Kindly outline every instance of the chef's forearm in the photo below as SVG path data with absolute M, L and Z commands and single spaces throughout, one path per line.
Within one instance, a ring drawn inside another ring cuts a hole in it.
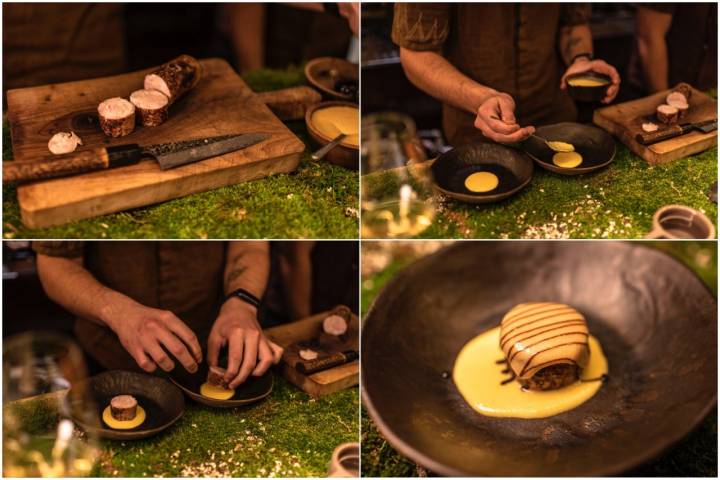
M 227 261 L 224 274 L 224 289 L 226 294 L 241 288 L 246 290 L 260 299 L 263 295 L 268 281 L 270 265 L 269 250 L 269 242 L 236 241 L 229 244 L 227 255 Z
M 134 302 L 130 298 L 101 284 L 83 265 L 81 257 L 73 258 L 56 257 L 39 254 L 37 258 L 37 265 L 39 278 L 48 297 L 72 313 L 81 317 L 112 328 L 113 312 L 119 303 Z
M 643 7 L 638 7 L 636 17 L 636 31 L 638 54 L 649 93 L 668 89 L 668 56 L 665 36 L 673 18 L 669 15 L 660 13 Z
M 436 99 L 475 114 L 482 103 L 490 96 L 498 92 L 493 89 L 482 85 L 463 74 L 449 62 L 437 52 L 427 51 L 416 51 L 400 47 L 400 54 L 401 61 L 407 78 L 416 86 Z
M 593 52 L 592 34 L 588 24 L 581 24 L 561 28 L 559 38 L 559 49 L 563 60 L 568 67 L 576 56 L 583 53 L 592 54 Z

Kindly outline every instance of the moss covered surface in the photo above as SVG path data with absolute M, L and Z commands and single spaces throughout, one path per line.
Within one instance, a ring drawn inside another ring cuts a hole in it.
M 358 441 L 358 388 L 353 388 L 319 399 L 314 399 L 282 379 L 276 378 L 274 390 L 266 400 L 244 408 L 214 409 L 186 400 L 186 412 L 178 422 L 167 430 L 151 438 L 135 441 L 118 441 L 102 440 L 101 446 L 102 453 L 92 472 L 92 476 L 135 477 L 159 476 L 170 477 L 201 477 L 210 476 L 233 477 L 324 477 L 333 451 L 340 443 Z M 22 407 L 23 418 L 32 419 L 33 425 L 39 428 L 38 422 L 49 422 L 53 420 L 42 400 L 23 402 Z
M 357 172 L 344 169 L 325 162 L 314 162 L 310 160 L 311 143 L 303 121 L 287 123 L 289 127 L 307 146 L 298 169 L 294 173 L 277 175 L 188 196 L 159 204 L 44 229 L 28 229 L 22 225 L 15 187 L 6 185 L 3 189 L 3 238 L 272 238 L 358 238 L 358 220 L 357 216 L 359 184 Z M 256 91 L 272 90 L 304 83 L 302 69 L 295 67 L 284 70 L 260 70 L 246 76 L 245 80 Z M 3 126 L 3 160 L 12 159 L 12 150 L 7 122 Z
M 716 407 L 695 430 L 678 444 L 651 462 L 626 473 L 630 476 L 692 476 L 717 477 L 717 414 Z M 361 416 L 362 466 L 362 475 L 366 477 L 412 477 L 428 474 L 425 470 L 398 453 L 384 438 L 378 431 L 364 407 Z M 648 242 L 652 247 L 660 249 L 680 260 L 694 271 L 713 292 L 717 297 L 717 244 L 713 242 Z M 362 315 L 364 316 L 372 302 L 383 287 L 400 270 L 409 264 L 409 260 L 391 262 L 387 267 L 364 281 L 362 287 Z
M 652 216 L 657 209 L 668 204 L 683 204 L 704 212 L 716 223 L 717 205 L 709 200 L 706 194 L 717 178 L 717 148 L 662 165 L 652 166 L 617 141 L 617 151 L 614 161 L 609 167 L 593 173 L 579 176 L 562 176 L 545 170 L 536 165 L 531 183 L 517 195 L 495 204 L 475 205 L 460 202 L 440 196 L 432 225 L 418 236 L 421 238 L 642 238 L 651 230 Z

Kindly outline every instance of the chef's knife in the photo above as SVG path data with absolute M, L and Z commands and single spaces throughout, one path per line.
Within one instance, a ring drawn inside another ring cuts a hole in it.
M 653 132 L 644 132 L 636 135 L 635 140 L 642 145 L 649 145 L 680 136 L 688 133 L 693 130 L 697 130 L 704 133 L 708 133 L 717 129 L 717 117 L 716 119 L 695 123 L 687 123 L 673 126 L 657 130 Z
M 130 144 L 99 148 L 50 157 L 41 161 L 3 161 L 3 183 L 10 183 L 44 179 L 137 164 L 143 156 L 152 156 L 157 160 L 161 169 L 166 170 L 239 150 L 267 140 L 271 135 L 260 133 L 219 136 L 218 137 L 142 147 L 136 144 Z

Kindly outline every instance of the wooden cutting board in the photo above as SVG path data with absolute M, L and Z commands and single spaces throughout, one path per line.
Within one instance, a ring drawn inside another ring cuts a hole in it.
M 156 161 L 149 158 L 136 165 L 22 185 L 17 190 L 23 224 L 31 228 L 40 228 L 152 204 L 191 194 L 293 170 L 297 167 L 305 146 L 268 108 L 223 59 L 207 59 L 201 61 L 204 76 L 195 88 L 171 107 L 169 119 L 158 127 L 137 127 L 133 134 L 120 138 L 105 137 L 97 124 L 96 107 L 103 99 L 119 96 L 128 98 L 132 91 L 142 88 L 144 76 L 153 69 L 103 78 L 7 91 L 8 117 L 15 161 L 37 160 L 50 155 L 46 142 L 58 131 L 74 131 L 83 139 L 85 149 L 101 146 L 133 143 L 147 145 L 239 133 L 270 133 L 271 139 L 242 150 L 167 171 L 161 171 Z
M 665 98 L 671 90 L 667 90 L 639 99 L 595 110 L 593 118 L 594 123 L 617 137 L 635 153 L 652 165 L 664 163 L 698 153 L 717 145 L 717 130 L 706 134 L 694 131 L 685 135 L 647 146 L 643 146 L 634 140 L 635 135 L 642 132 L 642 122 L 651 121 L 661 126 L 655 117 L 656 107 L 666 102 Z M 681 121 L 694 123 L 717 118 L 717 101 L 713 99 L 704 93 L 693 88 L 687 116 Z
M 294 368 L 297 355 L 295 348 L 289 348 L 295 343 L 309 340 L 317 336 L 322 330 L 322 322 L 333 311 L 327 311 L 298 321 L 265 330 L 265 334 L 274 342 L 286 349 L 281 362 L 281 368 L 283 376 L 295 385 L 313 397 L 318 398 L 353 386 L 358 385 L 359 369 L 359 362 L 356 360 L 352 362 L 308 375 L 302 374 Z M 359 321 L 356 315 L 352 315 L 348 330 L 345 335 L 344 345 L 337 350 L 359 350 Z

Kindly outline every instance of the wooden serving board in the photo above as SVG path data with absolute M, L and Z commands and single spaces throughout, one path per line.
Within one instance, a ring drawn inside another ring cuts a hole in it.
M 171 106 L 169 120 L 157 127 L 137 127 L 132 134 L 119 138 L 111 138 L 104 135 L 97 124 L 96 107 L 103 99 L 119 96 L 126 98 L 135 90 L 142 88 L 144 77 L 151 69 L 110 77 L 7 91 L 8 117 L 11 131 L 14 161 L 37 161 L 49 156 L 47 141 L 58 131 L 75 131 L 85 143 L 79 149 L 134 143 L 148 145 L 240 133 L 270 133 L 270 139 L 245 149 L 167 171 L 161 171 L 156 161 L 148 157 L 136 165 L 74 176 L 37 182 L 19 186 L 18 195 L 23 223 L 30 228 L 40 228 L 156 203 L 191 194 L 293 170 L 297 167 L 305 146 L 268 108 L 223 59 L 201 60 L 204 75 L 194 89 Z
M 667 90 L 639 99 L 599 109 L 594 112 L 593 120 L 595 124 L 617 137 L 635 153 L 652 165 L 661 164 L 701 152 L 717 144 L 717 130 L 706 134 L 697 131 L 693 131 L 685 135 L 647 146 L 642 145 L 635 141 L 634 136 L 642 132 L 642 122 L 652 121 L 662 128 L 662 124 L 655 118 L 656 107 L 666 102 L 665 98 L 671 90 Z M 704 93 L 693 88 L 687 115 L 681 122 L 686 123 L 694 123 L 717 118 L 717 101 L 713 99 Z
M 327 311 L 298 321 L 265 330 L 266 335 L 274 342 L 286 349 L 283 355 L 281 368 L 283 376 L 295 385 L 313 397 L 318 398 L 359 384 L 359 364 L 358 360 L 308 375 L 302 374 L 295 369 L 294 364 L 298 360 L 297 351 L 294 344 L 312 339 L 322 332 L 322 322 L 333 311 Z M 359 351 L 359 321 L 356 315 L 352 315 L 348 330 L 345 335 L 344 345 L 336 351 L 349 350 Z

